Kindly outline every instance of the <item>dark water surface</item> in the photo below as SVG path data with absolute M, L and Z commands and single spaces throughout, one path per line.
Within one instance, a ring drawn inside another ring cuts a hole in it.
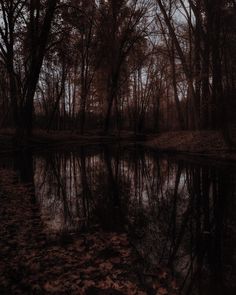
M 92 228 L 101 228 L 106 231 L 119 232 L 127 232 L 130 240 L 142 259 L 144 273 L 157 266 L 169 270 L 177 280 L 182 294 L 236 294 L 236 254 L 235 250 L 236 242 L 236 166 L 229 163 L 219 164 L 195 160 L 179 159 L 172 157 L 162 156 L 156 153 L 133 147 L 117 147 L 104 146 L 100 147 L 79 147 L 70 152 L 58 151 L 49 151 L 21 154 L 6 160 L 8 167 L 10 162 L 19 173 L 23 182 L 34 182 L 35 200 L 39 204 L 43 221 L 49 233 L 63 235 L 67 233 L 84 232 Z

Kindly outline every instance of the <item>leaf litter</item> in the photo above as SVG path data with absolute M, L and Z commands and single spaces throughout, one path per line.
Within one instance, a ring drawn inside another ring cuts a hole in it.
M 48 233 L 41 219 L 39 209 L 34 197 L 32 186 L 28 184 L 21 184 L 15 171 L 0 170 L 0 271 L 0 294 L 79 294 L 83 295 L 104 294 L 156 295 L 177 294 L 178 289 L 167 273 L 162 271 L 156 272 L 156 276 L 143 274 L 139 256 L 132 246 L 126 233 L 106 232 L 98 229 L 85 233 L 78 233 L 67 240 Z M 149 281 L 142 279 L 149 276 Z

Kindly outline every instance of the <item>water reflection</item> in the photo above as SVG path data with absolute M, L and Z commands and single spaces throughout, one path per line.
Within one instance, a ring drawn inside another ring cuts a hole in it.
M 72 153 L 50 152 L 34 156 L 30 155 L 22 161 L 15 162 L 28 182 L 34 174 L 35 194 L 40 205 L 42 217 L 49 232 L 59 233 L 79 231 L 98 226 L 108 231 L 128 231 L 131 240 L 143 261 L 141 269 L 143 273 L 153 273 L 156 267 L 168 267 L 179 281 L 182 294 L 234 294 L 235 289 L 235 249 L 236 239 L 235 196 L 236 174 L 233 166 L 218 166 L 194 164 L 187 161 L 168 159 L 142 149 L 124 149 L 105 147 L 97 149 L 80 148 Z M 142 277 L 144 285 L 146 279 Z

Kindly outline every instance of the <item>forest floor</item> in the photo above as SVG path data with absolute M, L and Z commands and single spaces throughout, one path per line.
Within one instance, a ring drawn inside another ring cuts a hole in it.
M 147 141 L 146 139 L 145 146 L 153 149 L 165 152 L 169 152 L 178 153 L 211 158 L 223 160 L 236 160 L 236 148 L 230 147 L 226 142 L 221 132 L 215 131 L 179 131 L 177 132 L 168 132 L 155 136 L 147 136 Z
M 0 295 L 21 294 L 51 294 L 110 295 L 143 295 L 147 294 L 154 295 L 177 294 L 178 290 L 177 283 L 171 278 L 171 274 L 161 269 L 151 274 L 144 274 L 139 262 L 140 258 L 131 244 L 127 233 L 105 232 L 98 228 L 84 233 L 73 233 L 56 236 L 49 233 L 40 216 L 39 206 L 35 200 L 31 184 L 21 184 L 16 173 L 8 170 L 0 170 L 0 273 Z M 147 283 L 147 276 L 152 279 Z M 145 276 L 145 280 L 139 279 Z
M 28 142 L 24 143 L 19 147 L 14 146 L 13 141 L 14 132 L 10 129 L 0 130 L 0 153 L 7 152 L 30 147 L 42 148 L 50 146 L 64 148 L 71 145 L 83 145 L 119 143 L 139 143 L 144 146 L 159 151 L 185 154 L 213 158 L 217 158 L 223 160 L 236 160 L 236 147 L 230 147 L 224 139 L 222 133 L 215 131 L 185 131 L 167 132 L 159 134 L 135 134 L 129 131 L 122 131 L 119 133 L 115 132 L 111 134 L 106 135 L 99 130 L 87 132 L 83 135 L 69 131 L 54 131 L 48 132 L 40 130 L 35 130 Z

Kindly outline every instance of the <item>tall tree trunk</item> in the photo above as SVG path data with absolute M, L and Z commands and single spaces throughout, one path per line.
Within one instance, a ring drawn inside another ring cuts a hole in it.
M 47 9 L 39 38 L 35 40 L 35 36 L 32 36 L 33 40 L 32 40 L 32 52 L 30 52 L 30 62 L 28 75 L 26 84 L 24 98 L 25 96 L 25 101 L 23 111 L 23 118 L 24 126 L 23 124 L 24 129 L 27 133 L 28 136 L 30 136 L 32 132 L 33 122 L 34 97 L 42 65 L 50 32 L 51 26 L 55 12 L 56 6 L 59 0 L 47 0 Z M 35 24 L 33 23 L 32 25 L 34 28 Z M 32 19 L 33 22 L 35 21 Z
M 107 106 L 106 114 L 104 124 L 104 132 L 107 133 L 108 133 L 110 127 L 112 110 L 114 102 L 115 98 L 116 100 L 117 91 L 118 77 L 118 73 L 116 73 L 112 75 L 112 78 L 111 85 L 108 86 Z
M 200 123 L 199 119 L 199 114 L 197 106 L 196 95 L 193 83 L 193 75 L 191 69 L 190 69 L 183 52 L 178 40 L 177 35 L 176 37 L 175 31 L 173 27 L 169 17 L 161 0 L 157 0 L 157 2 L 163 15 L 164 19 L 169 31 L 169 33 L 175 45 L 178 54 L 181 61 L 182 65 L 187 81 L 189 90 L 191 94 L 192 100 L 193 109 L 194 123 L 196 129 L 199 129 Z
M 185 128 L 185 126 L 183 114 L 182 112 L 180 103 L 178 93 L 176 77 L 176 70 L 175 57 L 175 53 L 173 41 L 172 40 L 171 53 L 171 61 L 172 73 L 172 77 L 174 93 L 174 97 L 177 111 L 179 122 L 180 127 L 183 131 Z

